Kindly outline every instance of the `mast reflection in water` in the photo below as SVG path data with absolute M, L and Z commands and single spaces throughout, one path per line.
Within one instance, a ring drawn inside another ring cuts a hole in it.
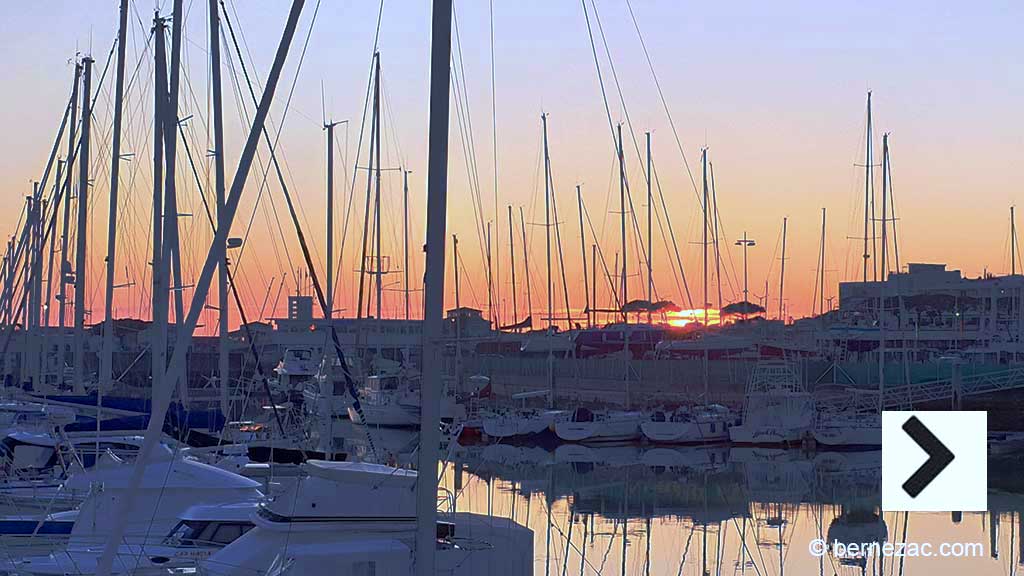
M 807 452 L 721 446 L 666 448 L 567 445 L 550 452 L 540 447 L 500 445 L 452 448 L 441 484 L 455 494 L 457 509 L 514 520 L 534 531 L 534 574 L 783 575 L 910 574 L 987 576 L 1018 573 L 1024 549 L 1020 537 L 1024 487 L 1019 480 L 1024 461 L 993 459 L 990 463 L 990 513 L 881 513 L 881 452 Z M 808 550 L 814 539 L 847 543 L 908 543 L 977 542 L 985 546 L 983 556 L 971 558 L 837 558 L 833 550 L 818 558 Z

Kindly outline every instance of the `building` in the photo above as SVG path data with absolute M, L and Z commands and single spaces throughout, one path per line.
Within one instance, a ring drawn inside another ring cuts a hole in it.
M 948 270 L 944 264 L 911 263 L 904 272 L 892 272 L 884 281 L 839 283 L 839 304 L 828 330 L 828 340 L 852 353 L 870 352 L 878 348 L 884 334 L 886 354 L 921 361 L 932 360 L 944 355 L 957 354 L 973 361 L 1001 362 L 1024 360 L 1024 351 L 1021 347 L 1022 301 L 1024 294 L 1024 275 L 1014 275 L 965 278 L 959 270 Z

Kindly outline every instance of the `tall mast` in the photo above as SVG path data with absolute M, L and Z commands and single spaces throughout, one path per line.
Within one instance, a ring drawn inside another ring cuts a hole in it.
M 363 319 L 364 294 L 367 271 L 366 266 L 369 235 L 369 229 L 374 160 L 373 147 L 376 136 L 376 128 L 377 114 L 371 114 L 371 125 L 369 146 L 371 151 L 368 155 L 368 162 L 364 217 L 362 240 L 357 308 L 357 319 Z M 377 110 L 379 95 L 379 67 L 377 63 L 379 59 L 379 53 L 375 53 L 373 57 L 374 69 L 374 96 L 373 109 Z M 361 321 L 357 327 L 357 350 L 359 345 L 359 338 L 363 331 Z
M 165 162 L 164 205 L 164 235 L 163 254 L 169 258 L 170 270 L 173 275 L 171 290 L 174 296 L 175 314 L 175 324 L 180 325 L 184 320 L 184 304 L 183 300 L 184 282 L 181 270 L 177 200 L 175 175 L 176 171 L 176 149 L 178 126 L 178 98 L 180 81 L 182 30 L 184 15 L 183 0 L 174 0 L 171 23 L 171 50 L 169 66 L 169 82 L 166 108 L 164 112 L 164 128 L 163 135 L 165 140 L 164 153 Z M 188 402 L 188 383 L 184 371 L 173 375 L 179 384 L 179 401 L 186 406 Z
M 888 212 L 887 208 L 888 186 L 888 140 L 889 134 L 887 131 L 883 136 L 882 182 L 881 246 L 881 281 L 885 281 L 888 275 L 887 246 L 887 230 Z
M 418 455 L 417 506 L 416 568 L 418 576 L 434 576 L 437 539 L 437 470 L 439 443 L 440 402 L 442 362 L 440 341 L 443 335 L 444 260 L 447 197 L 448 139 L 451 41 L 452 0 L 433 0 L 429 108 L 430 112 L 428 158 L 428 190 L 425 279 L 424 294 L 423 372 L 420 430 L 420 446 Z
M 89 171 L 91 114 L 91 76 L 93 60 L 90 56 L 82 59 L 83 66 L 82 103 L 82 130 L 79 155 L 79 183 L 77 212 L 74 317 L 73 355 L 74 359 L 73 384 L 76 394 L 84 393 L 85 364 L 84 359 L 84 331 L 86 288 L 86 262 L 88 213 Z
M 43 301 L 44 311 L 44 326 L 50 327 L 52 319 L 51 315 L 53 292 L 54 262 L 57 250 L 58 243 L 55 233 L 55 228 L 51 228 L 50 243 L 50 250 L 48 263 L 46 296 Z M 54 198 L 53 203 L 50 207 L 54 214 L 51 218 L 51 223 L 55 222 L 56 211 L 60 207 L 55 203 L 59 201 L 61 194 L 64 161 L 58 158 L 57 162 L 55 179 L 52 197 Z M 63 281 L 60 277 L 60 265 L 58 262 L 58 282 Z
M 326 207 L 326 248 L 327 252 L 326 261 L 326 300 L 327 304 L 326 319 L 330 324 L 333 320 L 334 305 L 333 301 L 334 295 L 334 136 L 334 128 L 336 124 L 332 121 L 324 124 L 327 140 Z
M 545 236 L 546 260 L 547 325 L 549 337 L 552 329 L 554 319 L 553 310 L 553 287 L 551 253 L 551 192 L 550 187 L 548 142 L 547 133 L 547 114 L 541 114 L 543 136 L 545 195 Z M 551 354 L 549 345 L 549 359 Z
M 595 243 L 591 245 L 591 291 L 593 306 L 595 309 L 591 314 L 591 324 L 596 324 L 597 322 L 597 271 L 597 244 Z
M 820 249 L 819 272 L 819 299 L 818 306 L 819 314 L 825 314 L 824 306 L 825 298 L 824 294 L 825 288 L 826 245 L 825 237 L 826 231 L 826 210 L 823 206 L 822 211 L 822 219 Z
M 545 193 L 545 230 L 546 264 L 547 312 L 548 319 L 546 336 L 548 353 L 547 354 L 547 378 L 549 386 L 548 402 L 550 408 L 554 406 L 554 369 L 553 338 L 554 325 L 553 304 L 553 287 L 551 253 L 551 189 L 550 166 L 547 131 L 547 114 L 542 114 L 544 165 Z
M 652 209 L 653 205 L 652 184 L 652 171 L 651 134 L 649 131 L 645 133 L 646 139 L 647 213 L 647 299 L 649 303 L 653 303 L 653 274 L 652 261 L 653 255 L 652 232 Z M 648 310 L 648 323 L 652 322 L 650 308 Z
M 787 223 L 788 218 L 784 217 L 783 222 L 782 247 L 780 278 L 779 307 L 779 318 L 785 325 L 785 318 L 783 314 L 784 300 L 784 282 L 786 253 L 786 245 Z
M 526 280 L 527 298 L 527 305 L 526 318 L 531 320 L 530 326 L 532 329 L 532 294 L 531 279 L 529 263 L 529 252 L 527 240 L 524 211 L 522 206 L 520 206 L 520 220 L 523 243 L 524 275 Z
M 409 196 L 408 177 L 412 170 L 403 170 L 403 247 L 404 269 L 404 295 L 405 317 L 406 321 L 410 320 L 410 271 L 409 248 Z
M 703 277 L 703 301 L 702 305 L 703 315 L 703 323 L 705 331 L 708 324 L 708 306 L 711 304 L 708 296 L 708 236 L 709 214 L 708 215 L 709 204 L 707 149 L 703 148 L 701 153 L 702 173 L 702 180 L 703 184 L 702 191 L 702 215 L 703 219 L 702 234 L 702 255 Z
M 41 253 L 39 247 L 41 240 L 39 223 L 42 217 L 42 203 L 37 182 L 33 182 L 33 193 L 30 199 L 31 209 L 31 215 L 26 225 L 30 226 L 29 231 L 29 253 L 26 260 L 29 265 L 29 275 L 24 278 L 28 289 L 27 309 L 30 347 L 29 345 L 29 375 L 34 386 L 38 386 L 40 368 L 38 330 L 40 314 L 40 309 L 37 297 L 41 279 L 40 258 Z
M 121 138 L 125 58 L 126 51 L 125 40 L 127 24 L 128 0 L 120 0 L 120 17 L 117 44 L 117 55 L 115 87 L 109 201 L 106 272 L 105 313 L 106 317 L 103 333 L 103 344 L 99 380 L 99 389 L 113 383 L 113 304 L 115 272 L 116 234 L 119 180 L 119 167 L 121 159 Z
M 486 235 L 485 239 L 486 245 L 486 261 L 488 281 L 488 287 L 489 325 L 498 326 L 498 316 L 494 310 L 495 302 L 493 298 L 492 288 L 492 280 L 493 276 L 492 265 L 493 260 L 492 255 L 492 250 L 491 221 L 487 221 L 486 226 Z
M 513 325 L 518 326 L 517 286 L 516 282 L 515 263 L 514 234 L 513 221 L 512 206 L 508 204 L 509 243 L 510 251 L 510 265 L 512 289 L 512 303 Z M 516 331 L 520 330 L 517 326 Z
M 867 92 L 867 98 L 866 154 L 865 169 L 864 223 L 863 232 L 863 282 L 867 282 L 868 274 L 868 260 L 872 257 L 869 248 L 869 224 L 872 220 L 873 212 L 872 176 L 873 172 L 872 143 L 872 126 L 871 91 Z
M 153 178 L 152 305 L 152 320 L 150 342 L 152 364 L 151 369 L 151 385 L 154 395 L 162 389 L 164 375 L 167 365 L 167 323 L 168 291 L 166 275 L 165 259 L 163 253 L 163 185 L 164 125 L 163 118 L 167 94 L 165 34 L 166 23 L 157 12 L 154 17 L 154 129 Z
M 461 300 L 460 296 L 461 288 L 459 264 L 459 259 L 458 240 L 456 234 L 452 234 L 453 248 L 453 276 L 456 314 L 455 317 L 455 324 L 456 382 L 457 380 L 456 390 L 461 390 L 460 386 L 462 366 L 461 333 L 462 321 L 460 316 Z
M 1016 262 L 1017 240 L 1014 210 L 1015 212 L 1015 207 L 1011 205 L 1010 210 L 1011 236 L 1011 275 L 1016 275 Z
M 707 148 L 702 148 L 701 154 L 702 176 L 702 266 L 703 290 L 702 295 L 703 299 L 702 308 L 703 314 L 702 333 L 707 334 L 708 324 L 708 309 L 709 305 L 708 288 L 708 217 L 709 199 L 708 176 Z M 706 341 L 703 346 L 702 361 L 702 377 L 704 401 L 709 402 L 709 350 Z
M 209 0 L 209 12 L 212 110 L 214 134 L 214 148 L 213 153 L 215 172 L 215 182 L 218 228 L 225 224 L 221 221 L 225 208 L 225 186 L 224 141 L 221 68 L 220 55 L 220 21 L 217 0 Z M 216 247 L 221 252 L 218 273 L 218 303 L 219 311 L 218 374 L 219 378 L 221 413 L 227 416 L 230 410 L 230 360 L 228 344 L 229 326 L 229 314 L 228 291 L 229 274 L 227 255 L 227 246 L 226 242 Z
M 77 140 L 77 120 L 80 79 L 83 68 L 82 62 L 78 62 L 75 67 L 71 106 L 68 146 L 66 160 L 66 173 L 64 182 L 63 219 L 61 239 L 59 285 L 57 300 L 59 304 L 58 313 L 59 334 L 57 362 L 58 370 L 58 384 L 64 384 L 65 355 L 67 300 L 67 282 L 70 269 L 70 262 L 68 258 L 69 244 L 72 180 L 74 172 L 73 162 Z
M 719 224 L 717 204 L 717 197 L 713 166 L 713 162 L 709 162 L 709 171 L 711 184 L 712 238 L 712 242 L 714 249 L 715 271 L 715 277 L 718 301 L 717 307 L 720 313 L 723 304 L 721 280 L 721 263 L 719 239 Z
M 380 58 L 378 54 L 375 65 L 374 106 L 373 114 L 375 118 L 374 123 L 376 133 L 375 144 L 375 153 L 376 157 L 375 172 L 375 258 L 374 264 L 376 287 L 376 323 L 378 327 L 377 334 L 376 358 L 380 360 L 381 356 L 383 325 L 382 316 L 383 276 L 381 230 L 381 126 L 380 109 Z
M 588 266 L 586 250 L 586 235 L 584 225 L 583 208 L 583 204 L 581 192 L 581 185 L 577 184 L 576 189 L 577 193 L 579 220 L 580 227 L 581 253 L 583 269 L 583 280 L 585 296 L 585 307 L 588 328 L 592 327 L 591 295 L 588 282 Z M 596 267 L 596 262 L 592 263 Z
M 622 140 L 622 128 L 621 123 L 617 127 L 617 150 L 619 167 L 620 183 L 620 239 L 622 255 L 621 282 L 621 295 L 620 304 L 622 307 L 624 320 L 628 325 L 628 315 L 626 305 L 628 304 L 627 287 L 627 258 L 628 254 L 627 247 L 626 224 L 626 194 L 625 187 L 626 179 L 624 163 L 624 156 Z

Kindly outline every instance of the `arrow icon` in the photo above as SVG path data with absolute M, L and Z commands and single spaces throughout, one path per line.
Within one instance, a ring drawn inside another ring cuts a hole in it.
M 903 490 L 914 499 L 954 460 L 955 456 L 916 416 L 911 416 L 901 427 L 930 457 L 902 486 Z

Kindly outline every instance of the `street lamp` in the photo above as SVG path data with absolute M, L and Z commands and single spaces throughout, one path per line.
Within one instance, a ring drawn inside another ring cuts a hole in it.
M 735 245 L 743 247 L 744 286 L 743 294 L 744 294 L 744 302 L 749 303 L 748 290 L 747 256 L 747 251 L 748 247 L 756 246 L 755 240 L 747 238 L 747 234 L 744 230 L 743 238 L 736 241 Z

